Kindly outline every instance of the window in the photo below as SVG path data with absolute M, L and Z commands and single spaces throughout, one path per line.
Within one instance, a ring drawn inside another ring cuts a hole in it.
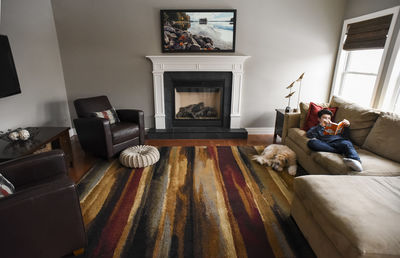
M 393 8 L 351 19 L 344 21 L 343 29 L 341 38 L 335 71 L 331 95 L 338 95 L 364 106 L 368 106 L 378 108 L 382 91 L 382 72 L 386 56 L 399 9 L 399 7 Z
M 385 78 L 383 86 L 380 100 L 379 107 L 386 111 L 395 112 L 400 114 L 400 32 L 398 34 L 395 45 L 393 49 L 389 64 Z
M 397 76 L 396 80 L 396 84 L 394 88 L 394 93 L 392 99 L 393 99 L 392 103 L 394 103 L 392 108 L 391 108 L 389 100 L 388 99 L 389 105 L 387 109 L 387 110 L 392 111 L 396 113 L 400 114 L 400 73 L 396 73 L 398 74 L 393 74 L 393 77 Z M 397 56 L 399 57 L 397 61 L 400 63 L 400 54 Z M 389 95 L 388 98 L 390 97 Z
M 340 87 L 340 95 L 348 99 L 365 106 L 369 106 L 372 100 L 374 89 L 383 52 L 383 49 L 366 50 L 346 51 L 346 64 L 342 76 L 342 81 Z
M 393 112 L 400 114 L 400 91 L 399 91 L 396 97 L 395 107 L 394 108 Z

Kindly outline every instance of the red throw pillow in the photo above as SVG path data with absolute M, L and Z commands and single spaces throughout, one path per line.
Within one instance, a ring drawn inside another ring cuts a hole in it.
M 334 107 L 328 108 L 320 106 L 312 102 L 310 102 L 309 108 L 305 122 L 303 128 L 300 129 L 307 131 L 314 126 L 315 126 L 319 124 L 318 117 L 318 112 L 323 109 L 326 109 L 330 110 L 333 114 L 332 119 L 330 120 L 334 121 L 334 117 L 338 107 Z

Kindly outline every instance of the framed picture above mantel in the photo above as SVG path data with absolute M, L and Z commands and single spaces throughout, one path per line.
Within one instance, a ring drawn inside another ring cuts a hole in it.
M 235 52 L 236 19 L 236 9 L 207 9 L 203 10 L 189 9 L 178 9 L 172 10 L 169 9 L 160 11 L 161 21 L 161 35 L 162 53 L 189 52 Z

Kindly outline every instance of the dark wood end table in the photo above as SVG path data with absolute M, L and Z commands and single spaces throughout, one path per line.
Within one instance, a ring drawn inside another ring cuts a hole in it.
M 68 165 L 73 166 L 73 159 L 71 143 L 69 135 L 69 127 L 28 127 L 27 129 L 33 134 L 30 140 L 24 141 L 12 142 L 5 140 L 7 139 L 0 138 L 0 162 L 2 162 L 20 157 L 31 154 L 39 150 L 44 146 L 50 143 L 52 149 L 62 149 L 66 156 L 66 161 Z
M 276 143 L 277 134 L 278 135 L 281 137 L 282 137 L 283 126 L 284 122 L 285 110 L 283 109 L 275 109 L 276 113 L 275 126 L 273 139 L 273 143 Z

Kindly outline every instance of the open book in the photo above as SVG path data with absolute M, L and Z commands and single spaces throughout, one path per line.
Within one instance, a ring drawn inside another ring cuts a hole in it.
M 343 122 L 339 122 L 341 123 L 332 123 L 325 127 L 323 134 L 326 135 L 336 135 L 342 132 L 343 129 L 345 125 Z

